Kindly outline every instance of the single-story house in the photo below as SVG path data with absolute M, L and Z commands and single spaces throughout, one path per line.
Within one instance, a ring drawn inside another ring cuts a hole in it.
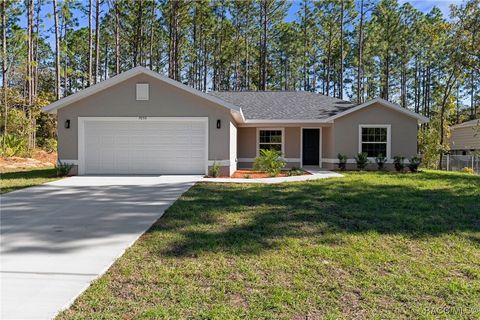
M 315 166 L 328 169 L 334 168 L 339 153 L 348 156 L 348 163 L 354 164 L 354 157 L 360 152 L 366 152 L 372 158 L 381 153 L 385 155 L 390 163 L 395 155 L 409 157 L 417 154 L 417 125 L 428 121 L 425 117 L 382 99 L 375 99 L 359 105 L 346 101 L 310 92 L 218 92 L 204 93 L 142 67 L 136 67 L 46 106 L 43 111 L 58 114 L 58 161 L 74 165 L 72 173 L 81 175 L 90 174 L 205 174 L 215 162 L 220 165 L 223 174 L 232 174 L 237 168 L 251 167 L 260 149 L 269 148 L 278 149 L 289 167 Z
M 467 155 L 472 152 L 476 152 L 480 151 L 480 120 L 478 119 L 464 122 L 450 127 L 451 133 L 450 138 L 449 136 L 450 153 L 456 155 Z

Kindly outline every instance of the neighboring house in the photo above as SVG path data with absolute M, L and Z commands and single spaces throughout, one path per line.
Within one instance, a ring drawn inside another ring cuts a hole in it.
M 375 99 L 360 105 L 310 92 L 214 92 L 207 94 L 182 84 L 142 67 L 137 67 L 51 104 L 42 110 L 58 115 L 58 161 L 74 164 L 73 173 L 84 174 L 205 174 L 215 161 L 220 165 L 223 174 L 231 174 L 239 167 L 251 167 L 261 148 L 272 148 L 280 151 L 289 167 L 315 166 L 329 169 L 335 167 L 338 153 L 347 155 L 350 163 L 354 163 L 354 157 L 360 152 L 367 152 L 372 159 L 379 153 L 385 154 L 391 164 L 394 155 L 409 157 L 417 154 L 417 125 L 429 121 L 424 117 L 383 99 Z
M 451 134 L 449 139 L 450 149 L 450 153 L 456 155 L 467 155 L 471 153 L 476 151 L 480 152 L 480 120 L 472 120 L 459 124 L 455 125 L 451 127 Z

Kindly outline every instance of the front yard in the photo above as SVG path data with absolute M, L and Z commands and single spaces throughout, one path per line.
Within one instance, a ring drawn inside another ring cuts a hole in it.
M 2 172 L 0 169 L 0 193 L 5 193 L 17 190 L 28 187 L 36 186 L 41 184 L 59 179 L 56 174 L 56 168 L 20 168 L 18 169 L 9 169 L 8 172 Z
M 66 311 L 59 315 L 59 319 L 155 319 L 159 318 L 232 319 L 305 319 L 424 318 L 480 318 L 480 177 L 463 174 L 429 171 L 416 174 L 374 173 L 347 173 L 345 178 L 276 185 L 197 184 L 168 210 L 163 218 L 129 250 Z

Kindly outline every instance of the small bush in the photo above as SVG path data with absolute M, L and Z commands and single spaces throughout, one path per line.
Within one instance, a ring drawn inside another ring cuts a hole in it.
M 280 158 L 281 156 L 280 152 L 273 150 L 260 150 L 260 156 L 256 157 L 254 163 L 254 169 L 263 171 L 268 172 L 269 176 L 274 177 L 278 175 L 283 167 L 287 164 Z
M 399 172 L 403 172 L 405 167 L 405 166 L 404 162 L 405 158 L 400 156 L 395 156 L 394 159 L 394 166 L 396 171 Z
M 380 153 L 375 159 L 376 162 L 379 170 L 383 170 L 387 159 L 384 155 Z
M 249 174 L 245 174 L 244 177 L 246 179 L 251 179 L 251 175 Z
M 470 174 L 474 174 L 474 172 L 473 168 L 469 167 L 464 167 L 463 169 L 462 167 L 462 172 Z
M 63 177 L 68 175 L 70 171 L 73 167 L 73 164 L 63 163 L 60 160 L 56 166 L 57 176 L 59 177 Z
M 43 139 L 39 139 L 38 144 L 41 149 L 49 153 L 51 153 L 57 151 L 57 140 L 52 138 L 45 138 Z
M 288 172 L 288 176 L 297 176 L 302 175 L 304 174 L 304 170 L 300 168 L 294 167 L 292 167 Z
M 210 176 L 214 177 L 218 177 L 220 173 L 220 164 L 215 161 L 214 162 L 210 169 Z
M 408 166 L 411 172 L 417 172 L 419 167 L 421 163 L 421 158 L 414 156 L 409 161 L 409 162 Z
M 338 164 L 338 168 L 343 171 L 344 170 L 346 170 L 347 158 L 347 156 L 339 153 L 337 156 L 338 160 L 339 160 Z
M 362 170 L 367 166 L 369 162 L 368 158 L 368 154 L 366 153 L 360 153 L 355 157 L 356 165 L 357 165 L 357 169 Z
M 1 156 L 5 157 L 24 156 L 28 156 L 28 146 L 26 138 L 18 136 L 12 134 L 2 135 L 2 138 L 0 150 Z

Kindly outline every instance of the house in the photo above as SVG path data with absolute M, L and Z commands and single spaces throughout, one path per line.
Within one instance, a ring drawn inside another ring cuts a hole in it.
M 73 164 L 72 173 L 83 175 L 88 174 L 205 174 L 215 162 L 220 165 L 223 174 L 231 174 L 238 168 L 251 166 L 260 149 L 269 148 L 279 150 L 289 167 L 315 166 L 328 169 L 335 167 L 338 153 L 348 155 L 348 163 L 354 163 L 354 156 L 361 152 L 367 152 L 371 158 L 382 152 L 391 164 L 394 155 L 409 157 L 417 154 L 417 125 L 429 121 L 424 117 L 383 99 L 375 99 L 359 105 L 338 99 L 309 92 L 215 92 L 208 94 L 197 90 L 142 67 L 136 67 L 130 70 L 46 106 L 43 111 L 58 114 L 58 157 L 60 162 Z
M 451 132 L 449 139 L 450 153 L 454 155 L 466 155 L 476 151 L 480 153 L 480 120 L 472 120 L 459 124 L 455 125 L 450 128 Z

